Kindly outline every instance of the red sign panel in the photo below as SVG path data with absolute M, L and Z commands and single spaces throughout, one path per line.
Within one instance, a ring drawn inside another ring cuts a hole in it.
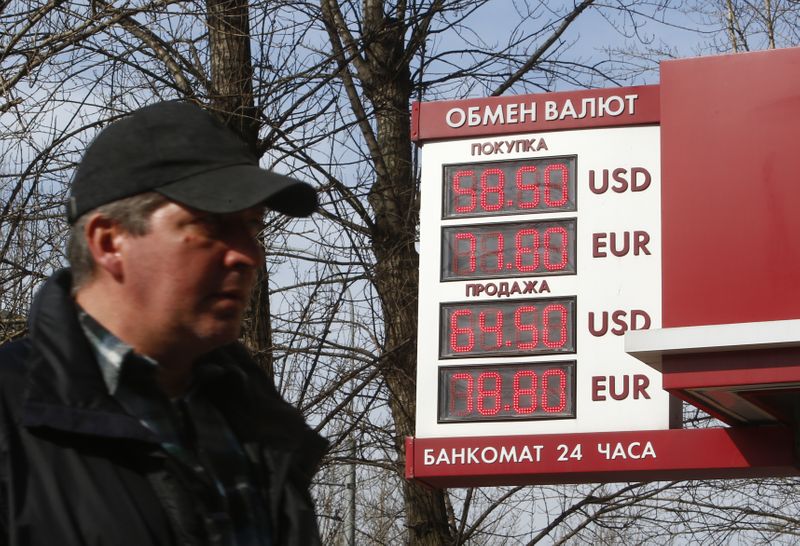
M 800 271 L 800 201 L 798 137 L 800 130 L 800 48 L 664 62 L 661 69 L 662 115 L 663 327 L 674 327 L 781 320 L 800 318 L 800 290 L 796 289 Z
M 550 131 L 579 128 L 596 128 L 659 123 L 660 115 L 658 86 L 638 86 L 633 87 L 552 93 L 543 95 L 507 96 L 463 100 L 416 103 L 412 104 L 412 139 L 417 142 L 431 140 Z
M 455 487 L 511 485 L 519 484 L 584 483 L 611 481 L 646 481 L 699 478 L 735 478 L 777 476 L 797 476 L 800 472 L 795 465 L 792 431 L 785 427 L 750 427 L 745 428 L 644 431 L 500 437 L 438 438 L 408 438 L 406 444 L 407 463 L 405 476 L 438 487 Z

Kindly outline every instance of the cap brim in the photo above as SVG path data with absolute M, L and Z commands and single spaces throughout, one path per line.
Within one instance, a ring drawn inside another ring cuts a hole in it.
M 237 212 L 261 204 L 271 209 L 290 216 L 301 217 L 310 216 L 317 208 L 317 195 L 313 187 L 306 183 L 287 176 L 262 169 L 254 165 L 240 164 L 217 169 L 188 177 L 154 189 L 172 200 L 196 209 L 216 213 L 226 213 Z

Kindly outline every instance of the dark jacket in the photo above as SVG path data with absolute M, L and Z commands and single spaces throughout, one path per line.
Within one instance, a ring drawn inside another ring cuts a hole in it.
M 82 332 L 69 291 L 70 276 L 62 270 L 44 284 L 31 308 L 29 337 L 0 347 L 0 544 L 43 546 L 61 545 L 126 546 L 204 544 L 192 532 L 192 494 L 169 471 L 170 461 L 148 430 L 122 410 L 113 397 L 109 395 L 89 343 Z M 274 543 L 304 545 L 320 543 L 308 485 L 327 443 L 307 427 L 298 411 L 285 402 L 240 346 L 235 344 L 214 352 L 214 361 L 235 370 L 227 374 L 206 393 L 230 423 L 267 488 Z

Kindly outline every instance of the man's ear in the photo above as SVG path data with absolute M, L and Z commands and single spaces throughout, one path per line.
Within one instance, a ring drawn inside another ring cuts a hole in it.
M 122 247 L 122 240 L 127 234 L 118 223 L 101 214 L 94 214 L 85 224 L 85 236 L 88 248 L 93 257 L 97 269 L 105 271 L 117 280 L 121 280 L 123 276 L 123 263 L 120 251 Z

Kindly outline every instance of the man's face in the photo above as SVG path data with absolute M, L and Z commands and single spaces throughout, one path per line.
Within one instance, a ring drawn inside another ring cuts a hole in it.
M 235 213 L 225 214 L 205 213 L 171 202 L 154 211 L 151 217 L 148 234 L 138 236 L 126 234 L 121 242 L 120 255 L 123 265 L 123 279 L 127 303 L 141 315 L 140 329 L 158 345 L 202 353 L 235 340 L 239 335 L 241 320 L 263 256 L 257 237 L 263 213 L 262 206 Z

